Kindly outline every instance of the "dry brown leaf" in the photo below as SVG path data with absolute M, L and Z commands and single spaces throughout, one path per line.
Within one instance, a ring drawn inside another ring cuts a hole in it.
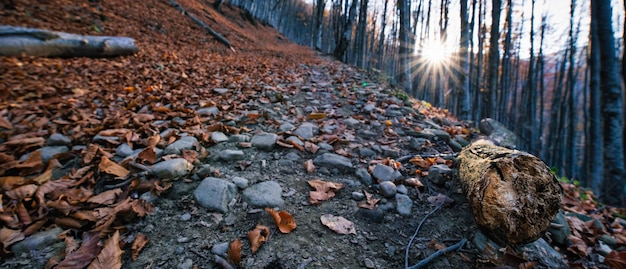
M 105 156 L 103 156 L 99 164 L 99 170 L 106 173 L 114 175 L 118 177 L 123 178 L 127 177 L 129 175 L 130 171 L 114 162 L 110 160 Z
M 229 262 L 239 268 L 241 267 L 241 255 L 242 243 L 240 239 L 237 239 L 229 243 L 229 245 L 227 253 L 228 262 Z M 254 253 L 255 251 L 256 250 L 251 251 Z
M 98 135 L 103 136 L 122 136 L 126 135 L 129 131 L 130 132 L 132 131 L 129 129 L 122 128 L 120 129 L 113 129 L 103 130 L 98 133 Z
M 248 231 L 247 237 L 250 242 L 251 246 L 251 250 L 253 254 L 259 249 L 262 244 L 263 243 L 268 241 L 269 239 L 270 231 L 269 227 L 262 225 L 258 224 L 255 228 L 255 229 L 249 232 Z
M 415 178 L 408 178 L 404 180 L 405 185 L 406 185 L 414 187 L 418 187 L 419 188 L 424 186 L 422 182 L 419 179 Z
M 122 267 L 122 256 L 124 252 L 120 249 L 119 244 L 119 231 L 116 231 L 104 244 L 103 248 L 94 260 L 89 264 L 88 269 L 118 269 Z
M 112 205 L 123 191 L 119 188 L 116 189 L 114 189 L 103 192 L 95 196 L 93 196 L 87 200 L 87 202 L 92 203 L 103 205 Z
M 197 151 L 193 150 L 183 149 L 181 152 L 181 156 L 190 163 L 196 163 L 194 162 L 198 159 L 198 155 Z
M 297 225 L 292 215 L 285 211 L 282 211 L 278 212 L 270 208 L 265 208 L 266 211 L 271 215 L 275 222 L 279 230 L 283 233 L 289 233 L 297 227 Z
M 22 202 L 19 202 L 15 207 L 14 212 L 17 216 L 19 220 L 22 225 L 29 225 L 32 221 L 32 220 L 26 208 Z
M 40 172 L 40 170 L 44 168 L 44 164 L 42 160 L 41 151 L 38 150 L 31 153 L 26 160 L 22 161 L 17 164 L 13 166 L 13 168 L 22 169 L 28 169 L 27 174 L 32 174 Z
M 315 191 L 311 191 L 309 197 L 309 201 L 314 205 L 318 204 L 322 201 L 327 200 L 335 196 L 335 192 L 343 188 L 345 184 L 331 182 L 327 182 L 317 179 L 308 181 L 307 181 L 309 185 L 315 189 Z
M 356 231 L 354 223 L 340 216 L 334 216 L 330 214 L 325 214 L 320 217 L 321 223 L 337 233 L 342 234 L 356 234 Z
M 83 240 L 80 247 L 75 251 L 68 254 L 65 258 L 55 269 L 67 269 L 84 268 L 88 266 L 97 255 L 100 252 L 101 248 L 99 245 L 100 239 L 98 233 L 92 232 L 84 232 L 83 235 Z
M 570 234 L 567 239 L 572 243 L 567 249 L 577 254 L 581 257 L 585 257 L 588 255 L 588 251 L 587 246 L 583 239 L 579 237 Z
M 154 164 L 157 160 L 155 146 L 151 146 L 146 148 L 139 153 L 137 157 L 138 162 L 141 163 Z
M 131 249 L 131 257 L 133 261 L 137 260 L 138 256 L 142 249 L 146 246 L 149 241 L 148 237 L 144 234 L 142 233 L 138 233 L 133 242 Z
M 295 146 L 290 143 L 285 141 L 281 141 L 282 139 L 278 140 L 276 142 L 277 146 L 278 145 L 285 148 L 292 148 Z
M 24 236 L 21 231 L 11 229 L 4 227 L 0 229 L 0 243 L 2 243 L 4 252 L 7 253 L 7 248 L 12 244 L 16 242 L 20 241 L 24 239 Z
M 8 176 L 4 177 L 0 177 L 0 188 L 2 188 L 2 190 L 7 191 L 12 189 L 17 185 L 23 184 L 25 181 L 24 177 L 18 176 Z
M 308 151 L 315 154 L 319 150 L 319 146 L 318 146 L 314 143 L 313 143 L 306 141 L 304 145 L 304 148 Z
M 316 168 L 314 164 L 312 159 L 310 159 L 305 162 L 304 163 L 304 167 L 307 172 L 308 173 L 312 173 L 314 172 Z
M 327 114 L 325 113 L 317 112 L 313 112 L 308 115 L 309 120 L 310 119 L 322 119 L 327 117 Z
M 626 251 L 611 251 L 605 258 L 605 263 L 613 268 L 626 268 Z
M 25 146 L 29 147 L 38 146 L 43 146 L 46 140 L 42 137 L 30 137 L 32 138 L 27 138 L 11 139 L 8 141 L 3 143 L 4 145 L 9 146 Z
M 2 117 L 4 116 L 0 117 L 0 128 L 9 129 L 9 130 L 14 128 L 10 121 L 5 118 L 6 117 Z
M 368 193 L 367 191 L 363 190 L 364 196 L 365 194 L 366 201 L 361 203 L 357 203 L 357 206 L 362 208 L 366 208 L 371 210 L 375 210 L 377 206 L 376 204 L 381 200 L 372 198 L 372 194 Z
M 96 144 L 89 144 L 86 149 L 83 150 L 83 160 L 84 164 L 88 164 L 92 162 L 99 150 L 99 146 Z
M 34 184 L 29 184 L 27 185 L 21 186 L 5 192 L 5 195 L 12 199 L 20 201 L 25 198 L 28 197 L 32 197 L 35 193 L 37 190 L 38 186 Z
M 39 185 L 43 184 L 52 179 L 52 174 L 53 170 L 62 167 L 60 163 L 57 159 L 53 159 L 49 161 L 46 171 L 40 175 L 31 180 L 35 182 Z
M 434 163 L 426 159 L 424 159 L 420 156 L 417 156 L 410 159 L 409 162 L 421 168 L 427 169 L 431 166 Z

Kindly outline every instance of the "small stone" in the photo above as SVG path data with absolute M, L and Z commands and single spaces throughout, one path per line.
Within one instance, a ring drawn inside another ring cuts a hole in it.
M 297 161 L 301 159 L 301 158 L 297 153 L 293 152 L 290 152 L 288 153 L 283 157 L 287 160 L 296 161 Z
M 276 207 L 280 208 L 284 206 L 284 201 L 282 198 L 282 189 L 280 185 L 276 182 L 272 181 L 265 181 L 253 185 L 245 189 L 243 193 L 243 197 L 246 202 L 251 206 L 261 208 L 268 207 L 272 208 Z
M 395 195 L 396 203 L 396 209 L 401 216 L 411 216 L 411 211 L 413 203 L 409 196 L 402 194 L 397 194 Z
M 194 166 L 186 160 L 181 158 L 175 158 L 177 159 L 172 159 L 158 163 L 152 166 L 152 173 L 156 176 L 162 179 L 171 179 L 187 175 L 192 169 L 193 171 Z
M 23 253 L 27 253 L 33 251 L 40 251 L 49 246 L 57 243 L 63 241 L 59 236 L 63 231 L 63 229 L 57 227 L 44 231 L 38 232 L 27 237 L 23 240 L 16 243 L 10 246 L 10 250 L 13 254 L 18 255 Z
M 182 263 L 178 264 L 176 268 L 179 269 L 191 269 L 193 266 L 193 260 L 188 258 L 189 259 L 185 259 Z
M 612 236 L 605 234 L 603 235 L 601 235 L 598 239 L 603 242 L 607 244 L 609 247 L 613 248 L 617 248 L 618 246 L 618 242 L 616 238 Z
M 303 122 L 292 134 L 297 135 L 301 137 L 306 140 L 310 139 L 319 132 L 319 127 L 316 125 L 312 123 L 307 122 Z
M 375 268 L 375 265 L 373 261 L 368 258 L 365 258 L 364 260 L 364 264 L 366 268 L 371 269 L 371 268 Z
M 370 130 L 365 130 L 359 129 L 358 131 L 357 129 L 357 134 L 364 137 L 369 138 L 374 138 L 379 136 L 378 133 L 375 132 Z
M 220 151 L 219 155 L 219 159 L 225 161 L 229 161 L 240 160 L 244 159 L 244 152 L 241 150 L 235 150 L 228 149 Z
M 211 210 L 218 211 L 224 213 L 228 212 L 228 205 L 235 196 L 237 191 L 236 185 L 227 181 L 218 178 L 208 177 L 203 180 L 194 192 L 194 198 L 200 205 Z
M 382 223 L 384 219 L 384 211 L 379 208 L 375 210 L 372 210 L 364 208 L 359 208 L 358 211 L 358 215 L 362 217 L 367 220 L 371 221 L 375 223 Z
M 547 228 L 550 235 L 551 240 L 561 245 L 565 245 L 568 241 L 568 237 L 571 233 L 571 230 L 566 218 L 562 210 L 559 210 L 552 221 L 552 222 L 560 225 L 560 228 L 553 227 Z
M 180 243 L 186 243 L 190 241 L 190 238 L 182 236 L 181 236 L 177 238 L 177 242 Z
M 386 165 L 381 164 L 377 164 L 374 168 L 373 172 L 373 176 L 381 181 L 389 181 L 393 180 L 394 175 L 393 174 L 395 170 L 393 168 Z
M 354 191 L 356 192 L 352 192 L 351 195 L 352 199 L 356 201 L 360 201 L 364 199 L 365 197 L 365 196 L 362 192 Z
M 235 185 L 241 189 L 244 189 L 248 187 L 249 181 L 248 179 L 241 177 L 234 177 L 231 179 Z
M 278 138 L 277 134 L 271 133 L 260 133 L 253 136 L 251 142 L 253 147 L 255 147 L 262 150 L 266 150 L 268 151 L 273 149 L 275 145 Z
M 215 143 L 219 143 L 229 141 L 229 139 L 227 135 L 221 132 L 217 132 L 217 131 L 211 133 L 211 140 L 215 142 Z
M 250 140 L 250 136 L 245 134 L 237 134 L 230 136 L 230 137 L 228 141 L 231 142 L 249 142 Z
M 117 147 L 115 153 L 119 156 L 125 158 L 133 154 L 134 153 L 132 148 L 126 143 L 124 143 Z
M 456 152 L 460 152 L 462 149 L 464 147 L 455 140 L 450 140 L 447 142 L 450 147 L 451 148 Z
M 440 186 L 444 186 L 446 182 L 452 178 L 452 170 L 446 165 L 438 164 L 440 165 L 434 165 L 429 168 L 427 178 L 436 185 Z
M 318 156 L 314 160 L 314 164 L 317 166 L 324 166 L 330 168 L 336 168 L 343 171 L 351 171 L 354 169 L 350 159 L 343 156 L 332 153 L 324 153 Z
M 143 200 L 149 203 L 154 203 L 155 200 L 159 198 L 158 197 L 157 195 L 152 193 L 151 191 L 148 191 L 140 195 L 139 199 Z
M 180 220 L 183 221 L 189 221 L 191 219 L 191 215 L 190 213 L 186 213 L 182 215 L 181 214 Z
M 389 181 L 385 181 L 380 183 L 380 187 L 379 191 L 381 195 L 387 198 L 394 197 L 392 196 L 396 195 L 397 190 L 396 186 L 393 182 Z
M 226 88 L 215 88 L 213 91 L 216 93 L 217 93 L 222 95 L 227 93 L 230 91 Z
M 407 134 L 414 137 L 428 139 L 428 140 L 432 140 L 435 138 L 435 134 L 434 134 L 429 130 L 433 130 L 431 129 L 425 129 L 421 131 L 419 131 L 407 130 L 406 133 Z
M 226 256 L 227 250 L 228 252 L 229 242 L 224 242 L 222 243 L 216 244 L 212 246 L 211 251 L 211 253 L 216 254 L 214 255 Z
M 376 152 L 371 149 L 366 147 L 363 147 L 358 149 L 358 152 L 361 157 L 370 157 L 376 155 Z
M 403 194 L 407 194 L 408 192 L 408 190 L 406 186 L 404 185 L 400 185 L 398 186 L 397 187 L 397 193 Z
M 409 139 L 409 143 L 408 147 L 413 150 L 420 150 L 425 147 L 426 144 L 428 140 L 423 138 L 410 137 Z M 408 135 L 408 132 L 407 133 Z
M 364 111 L 368 113 L 369 113 L 375 110 L 377 105 L 369 103 L 371 104 L 368 104 L 364 107 L 363 108 Z
M 49 146 L 69 146 L 71 143 L 71 138 L 68 137 L 61 134 L 52 134 L 48 139 L 46 143 Z
M 469 145 L 469 141 L 468 141 L 465 139 L 459 136 L 455 136 L 454 141 L 455 141 L 463 147 L 464 147 L 468 145 Z
M 217 115 L 219 112 L 219 108 L 215 107 L 204 107 L 206 108 L 201 108 L 196 111 L 202 116 L 204 116 Z
M 316 145 L 319 147 L 320 147 L 320 149 L 328 151 L 332 151 L 334 149 L 333 146 L 325 142 L 321 142 Z
M 350 128 L 357 128 L 360 123 L 360 121 L 350 117 L 351 118 L 344 119 L 343 121 L 344 125 L 345 125 Z
M 295 126 L 287 121 L 279 126 L 279 130 L 282 132 L 288 132 L 296 128 L 295 127 Z
M 47 164 L 49 160 L 53 158 L 56 154 L 64 153 L 70 150 L 67 146 L 46 146 L 38 150 L 41 152 L 42 163 Z
M 372 184 L 372 178 L 367 169 L 363 168 L 358 168 L 355 173 L 363 185 L 368 186 Z
M 93 140 L 94 143 L 98 143 L 103 144 L 108 143 L 108 141 L 115 141 L 115 142 L 119 141 L 119 137 L 113 136 L 109 136 L 95 135 L 92 140 Z
M 183 149 L 189 150 L 193 149 L 197 146 L 198 142 L 196 138 L 192 136 L 184 136 L 180 138 L 180 139 L 169 145 L 165 148 L 163 153 L 166 155 L 173 154 L 180 155 Z

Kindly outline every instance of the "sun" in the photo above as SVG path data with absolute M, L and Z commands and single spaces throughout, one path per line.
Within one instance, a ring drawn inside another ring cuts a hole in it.
M 421 46 L 421 51 L 420 55 L 424 58 L 425 62 L 432 64 L 440 65 L 444 64 L 450 60 L 451 54 L 447 46 L 438 40 L 430 40 L 426 42 Z

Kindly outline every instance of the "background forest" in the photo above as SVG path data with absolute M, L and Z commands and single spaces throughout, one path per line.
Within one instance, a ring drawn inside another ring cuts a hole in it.
M 542 158 L 558 175 L 591 188 L 605 203 L 625 205 L 626 192 L 624 172 L 623 75 L 624 69 L 620 72 L 621 53 L 623 46 L 623 2 L 600 0 L 595 1 L 475 0 L 264 0 L 216 1 L 217 8 L 224 3 L 240 6 L 262 21 L 273 26 L 297 43 L 313 47 L 336 58 L 382 76 L 414 97 L 451 111 L 465 121 L 474 122 L 487 117 L 500 121 L 520 137 L 519 147 Z

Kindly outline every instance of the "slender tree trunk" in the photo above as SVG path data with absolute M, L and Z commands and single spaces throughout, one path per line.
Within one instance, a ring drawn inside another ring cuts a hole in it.
M 397 4 L 399 13 L 400 27 L 399 40 L 400 38 L 400 48 L 399 55 L 400 59 L 401 71 L 400 83 L 407 92 L 412 92 L 411 73 L 411 60 L 413 44 L 414 42 L 411 34 L 410 23 L 410 0 L 397 0 Z
M 384 43 L 385 45 L 385 34 L 387 19 L 387 12 L 389 0 L 385 0 L 384 10 L 383 12 L 381 24 L 381 30 L 379 38 L 379 43 L 378 48 L 379 46 L 378 55 L 378 64 L 377 68 L 381 70 L 382 70 L 384 55 L 385 57 Z
M 469 103 L 470 87 L 469 80 L 466 75 L 469 74 L 469 57 L 468 53 L 469 41 L 469 37 L 468 8 L 468 0 L 460 0 L 460 18 L 461 28 L 459 50 L 459 64 L 461 71 L 459 74 L 459 86 L 458 96 L 459 112 L 458 114 L 460 119 L 466 120 L 470 120 L 470 101 Z
M 359 16 L 357 26 L 358 39 L 355 41 L 356 47 L 355 54 L 356 52 L 356 65 L 362 68 L 366 67 L 365 66 L 365 55 L 367 44 L 366 45 L 367 39 L 367 34 L 366 30 L 367 22 L 367 18 L 368 0 L 361 0 L 359 10 Z
M 572 0 L 571 2 L 570 19 L 569 42 L 570 51 L 568 69 L 567 88 L 569 93 L 568 106 L 568 117 L 569 121 L 567 125 L 567 139 L 566 156 L 567 164 L 566 168 L 568 177 L 575 178 L 575 167 L 578 166 L 575 160 L 575 156 L 574 152 L 576 147 L 575 142 L 576 114 L 576 103 L 575 101 L 576 97 L 575 92 L 576 77 L 574 74 L 576 64 L 575 59 L 577 34 L 575 34 L 574 26 L 574 21 L 576 1 Z
M 507 111 L 505 108 L 508 103 L 505 99 L 509 90 L 509 85 L 511 73 L 510 71 L 511 69 L 511 42 L 513 29 L 512 25 L 513 1 L 509 0 L 507 2 L 507 10 L 505 22 L 506 28 L 506 34 L 505 38 L 501 64 L 502 68 L 500 83 L 500 90 L 496 97 L 499 108 L 498 110 L 503 112 Z M 498 120 L 504 120 L 503 115 L 496 115 Z M 507 126 L 511 126 L 508 121 L 506 124 Z
M 489 66 L 488 70 L 489 74 L 488 81 L 489 85 L 489 89 L 486 93 L 486 109 L 485 113 L 488 117 L 497 118 L 499 112 L 496 100 L 498 86 L 499 56 L 499 30 L 501 7 L 501 0 L 492 0 L 492 20 L 490 36 L 489 53 Z
M 535 65 L 534 42 L 535 31 L 534 33 L 535 4 L 535 0 L 532 0 L 531 5 L 531 16 L 530 41 L 530 56 L 528 74 L 528 101 L 527 106 L 528 112 L 526 116 L 527 117 L 527 121 L 530 126 L 526 133 L 528 136 L 528 151 L 535 153 L 536 147 L 537 129 L 542 128 L 537 125 L 537 111 L 536 107 L 537 101 L 536 95 L 537 89 L 534 75 L 535 75 L 534 69 Z
M 338 43 L 333 53 L 336 58 L 342 61 L 346 61 L 345 53 L 350 44 L 350 40 L 352 36 L 352 28 L 354 20 L 356 16 L 356 8 L 359 0 L 352 0 L 349 11 L 348 17 L 343 24 L 342 34 L 338 41 Z
M 600 86 L 602 97 L 603 134 L 604 140 L 604 169 L 605 174 L 602 188 L 601 199 L 609 204 L 626 206 L 626 194 L 624 174 L 623 120 L 623 95 L 621 81 L 618 76 L 618 69 L 615 54 L 615 46 L 612 25 L 612 17 L 611 2 L 608 0 L 592 0 L 592 16 L 597 16 L 598 28 L 598 43 L 600 47 L 600 75 L 601 79 Z
M 313 38 L 311 46 L 317 49 L 321 50 L 322 48 L 322 34 L 324 14 L 324 10 L 326 5 L 326 0 L 317 0 L 316 3 L 315 13 L 314 26 Z
M 597 194 L 602 193 L 602 186 L 604 171 L 604 150 L 603 145 L 601 99 L 600 82 L 600 49 L 598 35 L 598 20 L 597 16 L 591 16 L 590 42 L 589 73 L 590 73 L 589 88 L 589 94 L 590 98 L 589 109 L 590 118 L 589 127 L 589 143 L 585 146 L 589 148 L 587 162 L 589 167 L 588 186 Z M 596 4 L 592 4 L 592 14 L 597 13 L 597 9 Z

